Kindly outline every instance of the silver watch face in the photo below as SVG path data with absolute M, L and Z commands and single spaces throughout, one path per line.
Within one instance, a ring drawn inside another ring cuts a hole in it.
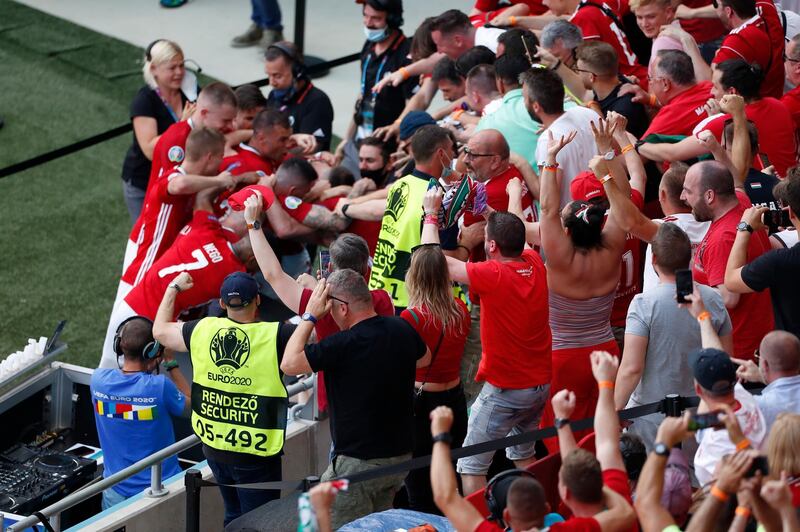
M 257 221 L 254 221 L 252 225 L 255 230 L 259 230 L 261 229 L 261 225 L 260 221 L 256 220 Z
M 614 151 L 613 150 L 604 154 L 604 159 L 608 161 L 612 160 L 614 159 L 616 155 Z

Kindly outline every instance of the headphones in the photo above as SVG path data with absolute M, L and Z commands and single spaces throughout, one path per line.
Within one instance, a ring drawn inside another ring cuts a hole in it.
M 156 44 L 160 42 L 165 41 L 165 39 L 157 39 L 153 41 L 146 47 L 145 54 L 145 58 L 147 62 L 151 62 L 152 61 L 152 57 L 151 55 L 152 49 Z
M 509 480 L 523 477 L 532 478 L 537 478 L 533 474 L 526 470 L 512 469 L 500 473 L 494 476 L 488 483 L 485 489 L 484 494 L 487 506 L 490 513 L 489 519 L 507 525 L 503 520 L 503 511 L 506 506 L 508 488 L 513 480 Z M 495 493 L 501 483 L 507 485 L 503 493 Z
M 378 7 L 373 6 L 374 8 L 387 13 L 387 25 L 389 28 L 398 29 L 402 26 L 404 22 L 402 12 L 403 14 L 402 3 L 397 0 L 364 0 L 364 4 L 370 4 L 368 3 L 376 4 Z
M 146 322 L 152 327 L 153 323 L 151 320 L 145 317 L 136 315 L 128 318 L 120 323 L 116 330 L 113 341 L 113 350 L 118 357 L 124 356 L 121 346 L 121 340 L 126 324 L 134 320 L 142 320 Z M 161 356 L 164 347 L 157 341 L 153 339 L 145 345 L 140 355 L 146 362 Z
M 295 79 L 301 79 L 306 77 L 306 67 L 302 57 L 297 52 L 287 45 L 280 42 L 277 42 L 267 47 L 267 49 L 273 49 L 277 50 L 289 60 L 292 64 L 292 74 Z

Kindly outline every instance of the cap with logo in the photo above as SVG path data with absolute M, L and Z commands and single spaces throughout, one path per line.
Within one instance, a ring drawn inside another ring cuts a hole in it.
M 574 177 L 570 185 L 570 192 L 573 200 L 578 201 L 588 201 L 597 198 L 605 198 L 606 195 L 602 185 L 593 172 L 589 171 L 582 171 Z
M 220 296 L 226 307 L 237 308 L 245 307 L 255 299 L 258 293 L 258 284 L 255 278 L 250 274 L 243 272 L 234 272 L 226 277 L 223 282 L 220 291 Z
M 702 388 L 715 394 L 727 394 L 733 391 L 736 381 L 736 367 L 726 352 L 714 348 L 706 348 L 693 351 L 689 355 L 689 362 L 694 378 Z

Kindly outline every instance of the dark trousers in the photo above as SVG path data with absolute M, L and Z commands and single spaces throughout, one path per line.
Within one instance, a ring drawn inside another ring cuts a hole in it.
M 439 406 L 448 406 L 454 411 L 454 422 L 451 433 L 453 439 L 452 448 L 461 447 L 466 435 L 468 419 L 466 401 L 463 389 L 460 385 L 452 389 L 442 392 L 424 392 L 415 396 L 414 407 L 414 438 L 413 457 L 430 455 L 432 451 L 432 444 L 431 424 L 429 416 L 430 412 Z M 408 495 L 410 508 L 417 511 L 437 514 L 441 514 L 433 500 L 430 477 L 430 467 L 410 471 L 405 481 L 405 485 Z
M 206 459 L 217 483 L 224 484 L 245 484 L 261 482 L 280 481 L 282 477 L 281 459 L 279 455 L 262 461 L 256 465 L 244 465 L 221 463 L 210 458 Z M 242 489 L 223 486 L 219 486 L 225 507 L 224 523 L 225 525 L 242 515 L 271 501 L 280 498 L 280 490 L 266 490 Z

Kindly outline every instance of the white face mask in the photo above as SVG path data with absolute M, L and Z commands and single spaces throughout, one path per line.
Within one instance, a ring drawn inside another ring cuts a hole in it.
M 372 43 L 376 43 L 385 40 L 388 35 L 388 25 L 382 28 L 374 29 L 364 26 L 364 33 L 367 40 Z

